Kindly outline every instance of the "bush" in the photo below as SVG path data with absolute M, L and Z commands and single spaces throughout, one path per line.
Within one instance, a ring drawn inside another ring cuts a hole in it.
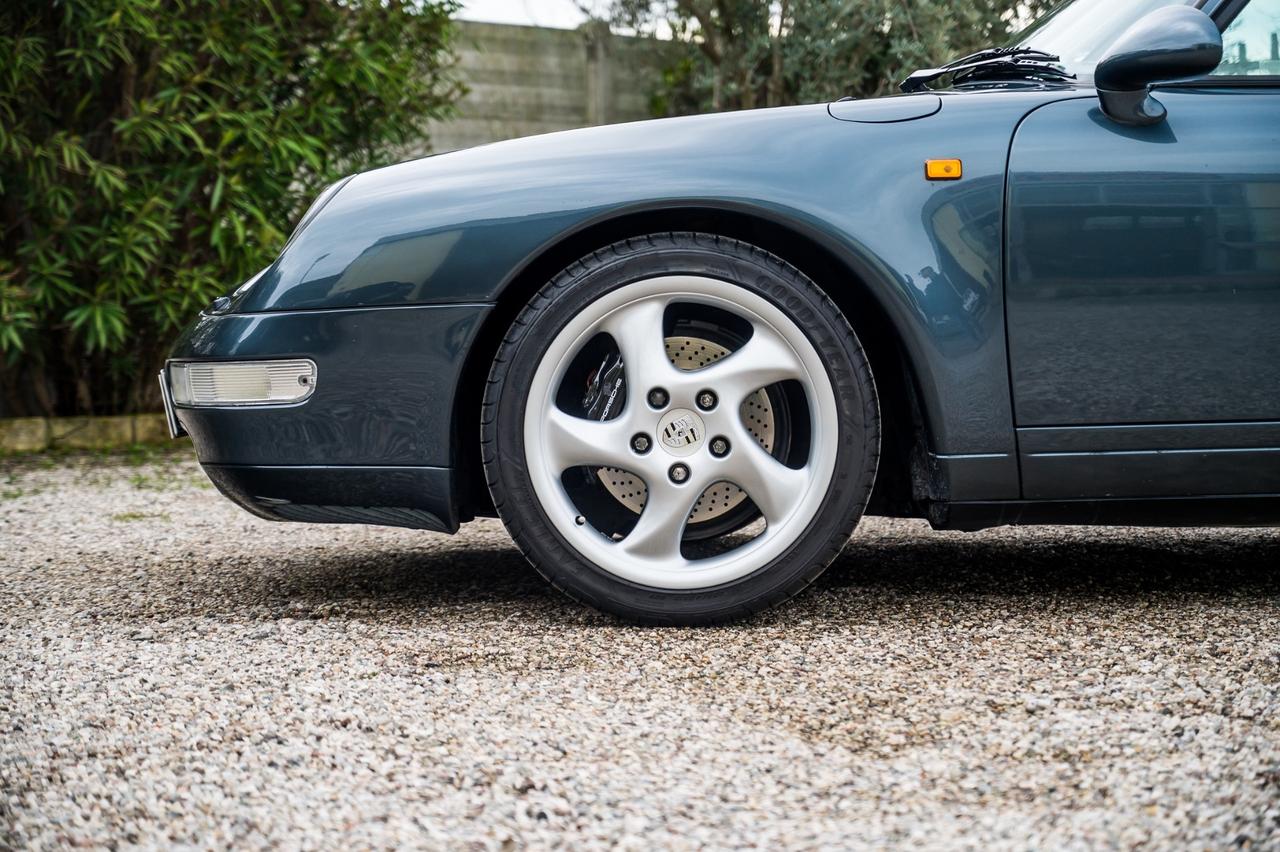
M 4 361 L 0 415 L 119 413 L 156 407 L 155 374 L 172 337 L 197 311 L 269 262 L 307 203 L 323 186 L 347 173 L 396 159 L 396 152 L 427 145 L 424 120 L 444 116 L 461 91 L 450 75 L 453 0 L 6 0 L 0 7 L 0 354 Z

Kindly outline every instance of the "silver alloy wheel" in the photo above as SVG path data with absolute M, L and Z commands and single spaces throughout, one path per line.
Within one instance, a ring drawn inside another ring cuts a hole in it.
M 731 353 L 727 347 L 703 338 L 683 336 L 669 337 L 665 341 L 667 356 L 678 369 L 689 371 L 702 368 Z M 754 439 L 767 451 L 772 452 L 775 444 L 775 416 L 768 393 L 762 389 L 748 396 L 740 407 L 740 415 Z M 692 526 L 720 518 L 736 509 L 746 498 L 745 492 L 728 481 L 712 485 L 696 502 L 688 522 Z M 606 491 L 630 512 L 639 515 L 647 498 L 647 490 L 642 480 L 625 470 L 601 466 L 597 475 Z
M 739 579 L 770 563 L 803 535 L 825 498 L 837 459 L 837 401 L 823 360 L 799 326 L 773 303 L 735 284 L 707 277 L 680 275 L 645 279 L 613 290 L 589 305 L 556 334 L 538 364 L 525 404 L 523 431 L 527 467 L 534 492 L 553 527 L 582 557 L 616 576 L 647 587 L 674 590 L 706 588 Z M 613 419 L 596 421 L 567 414 L 556 405 L 557 392 L 579 349 L 601 332 L 609 333 L 621 351 L 628 391 L 623 411 Z M 680 550 L 684 529 L 696 501 L 710 485 L 727 481 L 743 489 L 765 517 L 765 530 L 747 543 L 719 555 L 690 560 Z M 679 371 L 666 356 L 663 321 L 667 307 L 674 304 L 702 304 L 731 313 L 750 323 L 753 332 L 743 346 L 711 365 L 695 371 Z M 587 524 L 563 486 L 563 472 L 581 466 L 606 466 L 632 472 L 643 480 L 649 492 L 636 526 L 618 542 Z M 800 468 L 788 467 L 761 447 L 738 415 L 742 402 L 762 387 L 788 380 L 798 381 L 804 391 L 811 429 L 808 457 Z M 712 453 L 708 436 L 726 436 L 732 449 L 721 458 Z M 710 412 L 697 408 L 697 394 L 712 389 L 720 401 Z M 663 388 L 670 398 L 657 410 L 646 401 L 648 389 Z M 636 434 L 651 436 L 654 447 L 642 455 L 631 448 Z M 673 467 L 685 465 L 688 474 L 678 482 Z

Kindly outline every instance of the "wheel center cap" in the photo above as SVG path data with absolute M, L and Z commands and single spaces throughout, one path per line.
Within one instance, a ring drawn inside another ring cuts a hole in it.
M 705 438 L 705 426 L 702 419 L 696 412 L 686 409 L 673 409 L 664 415 L 659 421 L 657 429 L 658 440 L 665 451 L 674 456 L 681 457 L 689 456 L 698 450 Z

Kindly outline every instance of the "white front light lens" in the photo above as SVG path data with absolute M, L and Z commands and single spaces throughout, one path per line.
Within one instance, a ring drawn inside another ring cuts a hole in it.
M 267 405 L 297 403 L 309 397 L 315 388 L 317 372 L 315 363 L 305 359 L 296 360 L 225 362 L 174 362 L 169 365 L 169 380 L 174 404 L 184 406 Z

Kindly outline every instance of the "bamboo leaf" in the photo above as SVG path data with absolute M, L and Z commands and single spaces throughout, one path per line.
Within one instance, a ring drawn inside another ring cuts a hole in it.
M 225 175 L 219 174 L 213 187 L 211 195 L 210 206 L 210 211 L 216 211 L 220 202 L 225 185 Z
M 445 0 L 261 0 L 233 3 L 145 0 L 69 0 L 65 2 L 0 3 L 0 254 L 0 354 L 20 385 L 43 352 L 84 355 L 83 387 L 54 389 L 64 414 L 76 413 L 86 386 L 95 412 L 108 413 L 150 393 L 150 367 L 165 355 L 172 335 L 210 301 L 270 262 L 298 215 L 322 185 L 398 155 L 408 127 L 416 127 L 458 97 L 447 81 L 455 2 Z M 133 373 L 109 366 L 133 363 Z

